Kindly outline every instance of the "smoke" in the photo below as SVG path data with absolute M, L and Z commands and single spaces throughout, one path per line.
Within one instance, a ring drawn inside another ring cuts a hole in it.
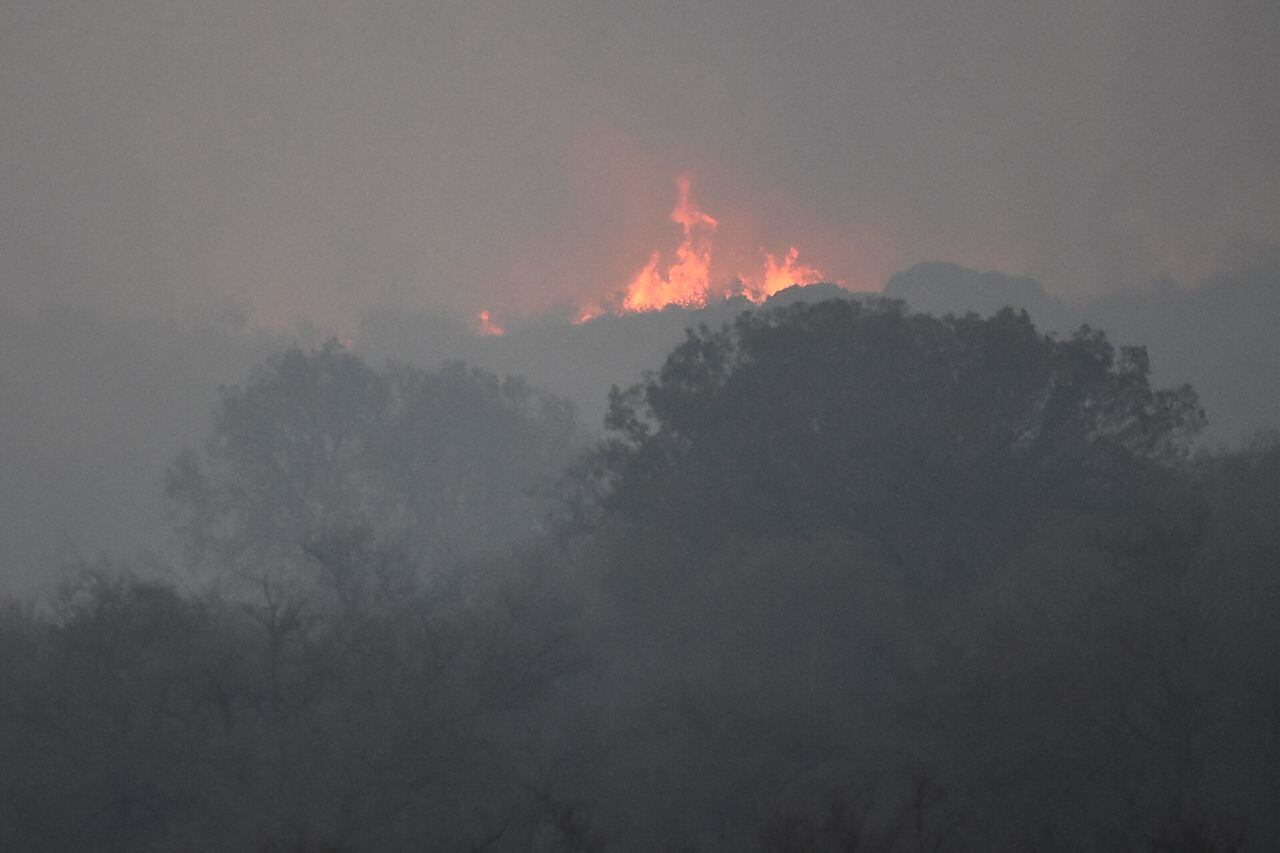
M 622 291 L 657 246 L 669 245 L 670 175 L 686 169 L 697 176 L 700 204 L 753 253 L 764 247 L 781 259 L 792 242 L 827 274 L 857 289 L 874 288 L 895 270 L 932 257 L 1034 275 L 1055 293 L 1121 288 L 1163 272 L 1190 280 L 1208 273 L 1218 248 L 1239 237 L 1274 240 L 1280 233 L 1280 121 L 1270 96 L 1279 72 L 1280 9 L 1271 3 L 1240 3 L 1223 12 L 1188 2 L 939 8 L 936 4 L 705 4 L 681 9 L 483 2 L 445 8 L 395 2 L 370 9 L 343 4 L 130 0 L 104 7 L 16 0 L 0 12 L 6 72 L 0 79 L 0 289 L 18 303 L 64 302 L 183 315 L 232 298 L 247 304 L 253 323 L 283 329 L 300 314 L 347 332 L 369 306 L 518 314 Z

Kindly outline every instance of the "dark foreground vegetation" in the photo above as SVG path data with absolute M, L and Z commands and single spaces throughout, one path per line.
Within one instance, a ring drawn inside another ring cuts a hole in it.
M 0 618 L 0 849 L 84 851 L 717 850 L 801 851 L 988 850 L 1266 851 L 1280 847 L 1280 446 L 1268 438 L 1231 453 L 1190 452 L 1205 418 L 1191 388 L 1152 389 L 1144 350 L 1114 347 L 1089 328 L 1061 340 L 1040 335 L 1024 314 L 931 318 L 887 302 L 832 301 L 745 315 L 731 328 L 693 331 L 656 374 L 611 398 L 608 441 L 585 449 L 567 406 L 525 386 L 466 369 L 373 368 L 335 345 L 272 357 L 242 387 L 224 389 L 207 444 L 176 459 L 167 482 L 176 527 L 202 583 L 169 581 L 144 567 L 81 566 L 50 600 L 7 603 Z

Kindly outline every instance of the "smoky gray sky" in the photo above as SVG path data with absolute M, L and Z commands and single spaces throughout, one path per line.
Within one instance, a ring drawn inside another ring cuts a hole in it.
M 803 259 L 855 288 L 876 288 L 895 270 L 927 258 L 1033 274 L 1061 294 L 1124 286 L 1161 273 L 1189 279 L 1209 269 L 1219 248 L 1238 239 L 1280 239 L 1280 4 L 1273 2 L 852 3 L 336 2 L 329 0 L 116 0 L 112 3 L 6 0 L 0 6 L 0 298 L 18 305 L 50 301 L 179 314 L 243 303 L 257 323 L 279 328 L 300 314 L 347 329 L 362 308 L 375 304 L 516 314 L 618 291 L 654 250 L 673 251 L 679 231 L 669 220 L 676 174 L 690 172 L 697 203 L 721 222 L 715 246 L 724 268 L 795 244 Z

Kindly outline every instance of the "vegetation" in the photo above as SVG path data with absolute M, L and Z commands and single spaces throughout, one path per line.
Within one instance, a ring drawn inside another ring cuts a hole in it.
M 598 471 L 605 477 L 603 509 L 608 515 L 652 524 L 694 540 L 748 536 L 799 538 L 832 531 L 869 536 L 887 548 L 906 570 L 947 561 L 976 569 L 997 559 L 1038 516 L 1051 511 L 1112 511 L 1134 499 L 1142 481 L 1160 475 L 1185 455 L 1204 418 L 1192 389 L 1152 390 L 1148 359 L 1141 347 L 1115 350 L 1101 333 L 1085 327 L 1065 342 L 1039 335 L 1027 316 L 1007 309 L 989 318 L 906 314 L 899 302 L 832 301 L 742 316 L 732 328 L 691 332 L 658 373 L 625 392 L 614 391 L 608 424 L 621 437 L 606 446 Z
M 295 348 L 276 355 L 255 369 L 246 387 L 223 388 L 209 437 L 201 451 L 183 451 L 169 471 L 166 487 L 190 556 L 219 565 L 252 582 L 295 575 L 310 542 L 339 530 L 366 529 L 430 564 L 496 552 L 532 538 L 542 529 L 552 474 L 578 451 L 579 441 L 571 404 L 512 379 L 504 380 L 454 362 L 433 373 L 402 364 L 376 370 L 333 341 L 307 354 Z
M 1022 313 L 939 318 L 907 313 L 898 303 L 832 301 L 745 315 L 730 327 L 692 331 L 657 373 L 611 397 L 608 439 L 574 456 L 575 426 L 562 403 L 520 385 L 455 365 L 436 372 L 369 365 L 336 345 L 272 356 L 239 388 L 224 389 L 206 445 L 177 459 L 167 484 L 190 555 L 210 582 L 193 591 L 105 565 L 80 567 L 54 599 L 0 611 L 0 848 L 20 850 L 1151 850 L 1265 850 L 1280 847 L 1280 627 L 1280 442 L 1265 438 L 1238 452 L 1192 453 L 1204 416 L 1190 388 L 1152 388 L 1146 355 L 1086 328 L 1065 339 L 1042 336 Z M 557 524 L 545 521 L 546 484 L 559 475 Z

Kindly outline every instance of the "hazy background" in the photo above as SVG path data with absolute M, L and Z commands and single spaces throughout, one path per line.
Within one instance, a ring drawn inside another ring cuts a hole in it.
M 1035 275 L 1052 291 L 1069 292 L 1124 286 L 1155 272 L 1186 278 L 1206 273 L 1224 242 L 1280 236 L 1280 116 L 1273 91 L 1280 76 L 1280 8 L 1272 2 L 872 3 L 379 3 L 120 0 L 111 4 L 6 0 L 0 11 L 0 273 L 8 302 L 56 300 L 175 313 L 243 302 L 255 322 L 279 327 L 301 312 L 332 326 L 352 326 L 361 307 L 382 303 L 510 314 L 619 288 L 656 247 L 672 248 L 673 177 L 688 169 L 701 206 L 721 221 L 721 240 L 778 252 L 794 241 L 809 261 L 858 290 L 877 288 L 890 273 L 917 261 L 938 258 Z
M 0 15 L 0 548 L 0 587 L 21 583 L 62 560 L 162 543 L 160 476 L 176 451 L 199 440 L 219 383 L 243 381 L 250 366 L 291 338 L 318 343 L 331 330 L 368 355 L 429 363 L 460 356 L 493 370 L 516 371 L 578 401 L 588 426 L 598 424 L 609 382 L 628 383 L 665 353 L 691 318 L 679 312 L 571 327 L 560 319 L 577 304 L 621 289 L 654 249 L 674 250 L 674 176 L 689 172 L 698 204 L 721 221 L 715 249 L 728 265 L 796 245 L 802 258 L 854 290 L 879 290 L 893 274 L 930 259 L 1033 277 L 1027 308 L 1054 328 L 1087 319 L 1152 348 L 1158 382 L 1194 381 L 1211 413 L 1214 440 L 1233 441 L 1278 421 L 1275 259 L 1262 250 L 1242 267 L 1222 251 L 1280 240 L 1279 6 L 1274 3 L 716 3 L 684 4 L 152 1 L 101 3 L 1 0 Z M 992 291 L 954 271 L 930 267 L 900 294 L 921 308 L 990 310 Z M 469 319 L 485 307 L 509 330 L 504 339 L 476 339 Z

